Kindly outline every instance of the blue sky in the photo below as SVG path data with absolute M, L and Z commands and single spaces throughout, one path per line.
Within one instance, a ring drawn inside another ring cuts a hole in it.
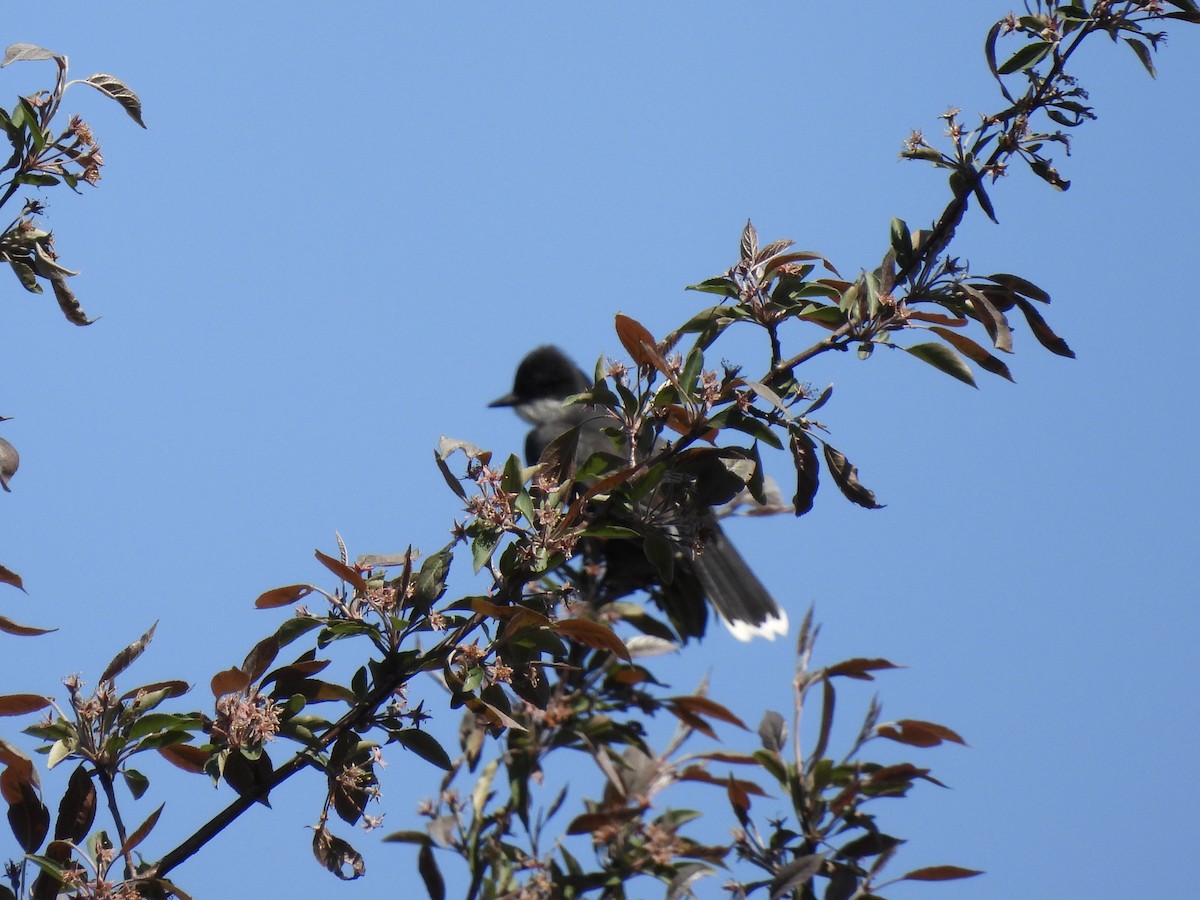
M 0 412 L 23 461 L 0 513 L 0 562 L 23 574 L 29 595 L 4 592 L 3 615 L 61 629 L 41 640 L 4 639 L 5 690 L 51 692 L 69 671 L 93 681 L 110 657 L 157 619 L 158 637 L 128 679 L 186 678 L 203 706 L 211 673 L 236 663 L 281 617 L 251 608 L 262 590 L 323 577 L 311 551 L 332 552 L 337 529 L 355 554 L 441 546 L 459 509 L 431 463 L 439 434 L 518 451 L 524 434 L 516 417 L 485 408 L 532 345 L 559 342 L 586 366 L 617 349 L 611 316 L 621 310 L 663 334 L 703 302 L 681 288 L 727 268 L 747 217 L 765 239 L 789 236 L 852 273 L 879 263 L 893 214 L 919 228 L 946 202 L 944 179 L 923 165 L 896 161 L 902 139 L 954 105 L 971 114 L 997 108 L 981 54 L 984 34 L 1005 5 L 926 0 L 902 4 L 727 3 L 575 5 L 208 4 L 196 9 L 144 2 L 41 11 L 9 26 L 5 42 L 29 41 L 69 55 L 74 76 L 111 71 L 140 93 L 149 130 L 141 131 L 101 95 L 76 87 L 65 106 L 93 122 L 108 162 L 99 191 L 50 193 L 49 221 L 93 326 L 74 329 L 52 304 L 3 281 L 9 345 L 0 362 Z M 978 272 L 1016 271 L 1053 294 L 1049 318 L 1079 359 L 1054 358 L 1019 329 L 1013 385 L 981 373 L 978 393 L 901 354 L 817 359 L 805 377 L 836 389 L 821 418 L 887 509 L 852 508 L 827 485 L 806 518 L 732 523 L 733 537 L 796 619 L 814 602 L 823 627 L 818 660 L 881 655 L 908 666 L 878 683 L 886 718 L 927 718 L 956 728 L 972 746 L 929 750 L 917 759 L 947 783 L 879 812 L 892 832 L 909 838 L 893 870 L 946 862 L 988 870 L 988 876 L 943 887 L 889 890 L 889 897 L 1166 896 L 1185 894 L 1185 859 L 1200 838 L 1193 790 L 1180 765 L 1196 746 L 1196 529 L 1197 357 L 1188 328 L 1194 303 L 1200 29 L 1179 27 L 1152 82 L 1127 50 L 1097 39 L 1077 69 L 1099 113 L 1058 168 L 1075 183 L 1065 195 L 1020 172 L 994 189 L 999 227 L 972 212 L 956 247 Z M 350 836 L 367 855 L 368 878 L 337 886 L 312 863 L 304 824 L 317 816 L 321 784 L 298 778 L 176 875 L 195 896 L 361 896 L 413 874 L 411 850 Z M 745 646 L 718 634 L 668 669 L 680 691 L 710 673 L 712 693 L 750 720 L 790 702 L 791 642 Z M 155 786 L 142 806 L 169 805 L 147 851 L 163 850 L 227 795 L 147 765 Z M 418 785 L 437 776 L 395 750 L 385 785 L 386 831 L 409 827 Z M 0 71 L 3 103 L 50 80 L 51 65 L 27 63 Z M 839 709 L 849 730 L 871 689 L 847 693 Z M 723 348 L 726 358 L 757 358 L 764 349 L 749 339 Z

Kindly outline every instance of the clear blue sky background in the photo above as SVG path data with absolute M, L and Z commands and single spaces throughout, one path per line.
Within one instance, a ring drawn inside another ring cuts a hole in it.
M 50 692 L 73 670 L 93 682 L 111 655 L 158 620 L 158 637 L 123 685 L 179 676 L 197 684 L 191 702 L 210 706 L 207 683 L 283 618 L 251 607 L 265 588 L 325 578 L 311 551 L 333 551 L 336 528 L 355 554 L 441 546 L 459 509 L 434 469 L 431 450 L 442 433 L 506 451 L 521 447 L 522 425 L 484 404 L 507 388 L 516 361 L 534 344 L 558 341 L 586 365 L 618 348 L 610 323 L 620 309 L 662 334 L 703 301 L 681 289 L 730 265 L 744 221 L 828 255 L 845 274 L 878 264 L 893 214 L 925 225 L 947 199 L 942 176 L 896 157 L 902 138 L 954 105 L 971 115 L 998 108 L 980 49 L 990 22 L 1009 11 L 1005 3 L 926 0 L 910 3 L 479 4 L 88 4 L 10 15 L 4 42 L 30 41 L 69 55 L 75 76 L 112 71 L 142 95 L 148 132 L 97 93 L 76 87 L 66 105 L 93 122 L 108 162 L 99 191 L 51 192 L 49 220 L 86 310 L 101 320 L 80 330 L 4 275 L 6 349 L 0 360 L 2 432 L 23 454 L 13 493 L 0 496 L 0 561 L 24 575 L 28 596 L 6 589 L 0 612 L 61 630 L 41 640 L 2 638 L 4 690 Z M 1194 338 L 1200 28 L 1178 27 L 1151 82 L 1126 48 L 1097 39 L 1077 68 L 1102 118 L 1078 131 L 1066 195 L 1019 171 L 994 190 L 1000 227 L 971 212 L 957 247 L 978 272 L 1016 271 L 1052 292 L 1051 322 L 1079 354 L 1075 362 L 1051 356 L 1020 329 L 1013 385 L 982 373 L 978 393 L 902 354 L 819 358 L 806 377 L 837 388 L 822 417 L 887 509 L 867 513 L 824 488 L 807 518 L 733 523 L 734 537 L 796 619 L 813 602 L 823 625 L 818 661 L 880 655 L 909 666 L 879 682 L 886 718 L 926 718 L 957 728 L 971 744 L 917 754 L 952 790 L 930 787 L 879 811 L 887 830 L 910 839 L 893 871 L 946 862 L 989 870 L 970 882 L 889 890 L 889 896 L 958 898 L 1186 896 L 1200 827 L 1189 761 L 1197 745 L 1196 355 Z M 175 874 L 197 898 L 262 897 L 421 896 L 410 848 L 378 844 L 378 835 L 407 826 L 435 771 L 397 749 L 389 753 L 383 833 L 348 835 L 367 854 L 368 878 L 344 887 L 315 867 L 308 847 L 323 788 L 315 776 L 296 779 Z M 750 720 L 789 705 L 792 643 L 740 645 L 720 634 L 667 669 L 680 691 L 710 672 L 712 693 Z M 166 799 L 167 811 L 146 852 L 161 853 L 229 795 L 147 761 L 154 786 L 136 820 Z M 0 72 L 3 103 L 50 80 L 53 65 L 25 63 Z M 852 729 L 871 687 L 845 693 L 839 712 Z M 728 359 L 763 353 L 751 340 L 724 348 Z M 700 897 L 723 896 L 715 878 L 698 886 Z M 754 738 L 726 731 L 730 746 L 751 747 Z

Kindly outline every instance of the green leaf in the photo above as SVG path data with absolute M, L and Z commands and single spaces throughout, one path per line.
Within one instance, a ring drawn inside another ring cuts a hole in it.
M 890 244 L 895 253 L 897 264 L 902 268 L 906 268 L 912 260 L 913 248 L 911 235 L 908 225 L 901 219 L 895 217 L 891 219 L 890 234 Z
M 943 344 L 931 342 L 927 342 L 910 347 L 902 348 L 907 352 L 940 370 L 956 378 L 973 387 L 977 387 L 972 371 L 959 355 Z
M 1151 56 L 1151 51 L 1143 42 L 1135 39 L 1125 38 L 1125 42 L 1129 45 L 1144 67 L 1152 78 L 1156 78 L 1156 71 Z
M 390 735 L 391 739 L 412 751 L 425 760 L 446 771 L 451 771 L 453 767 L 452 761 L 439 742 L 427 732 L 416 728 L 409 728 L 394 732 Z
M 427 612 L 434 603 L 443 596 L 446 590 L 446 581 L 453 557 L 452 551 L 453 543 L 424 559 L 417 577 L 416 589 L 412 606 L 420 612 Z
M 687 286 L 686 289 L 696 291 L 717 294 L 732 299 L 737 299 L 738 293 L 736 286 L 731 279 L 722 276 L 708 279 L 702 282 Z
M 999 75 L 1006 75 L 1031 68 L 1047 56 L 1055 46 L 1054 42 L 1042 41 L 1034 41 L 1021 48 L 996 70 Z
M 134 799 L 140 799 L 148 788 L 150 783 L 148 778 L 139 771 L 134 769 L 125 769 L 120 772 L 126 785 Z
M 418 869 L 431 900 L 445 900 L 446 892 L 444 880 L 437 865 L 431 845 L 427 843 L 420 847 L 418 855 Z
M 931 326 L 931 330 L 942 337 L 955 348 L 984 369 L 1005 378 L 1010 381 L 1014 381 L 1010 371 L 1005 363 L 988 352 L 973 340 L 953 330 L 937 326 Z

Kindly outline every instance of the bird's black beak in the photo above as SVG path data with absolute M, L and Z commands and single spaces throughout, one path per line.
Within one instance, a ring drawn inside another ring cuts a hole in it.
M 515 394 L 511 392 L 489 403 L 487 408 L 494 408 L 511 407 L 517 405 L 519 399 Z

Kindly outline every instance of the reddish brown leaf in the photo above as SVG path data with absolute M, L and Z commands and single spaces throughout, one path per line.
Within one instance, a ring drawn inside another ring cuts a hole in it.
M 744 793 L 765 797 L 769 795 L 755 782 L 743 779 L 735 779 L 731 774 L 724 777 L 715 776 L 702 766 L 696 765 L 689 765 L 679 772 L 678 776 L 679 780 L 688 781 L 724 786 L 735 783 Z
M 619 637 L 607 626 L 583 619 L 564 619 L 553 624 L 550 630 L 595 649 L 607 650 L 627 662 L 631 662 L 629 651 Z
M 751 754 L 733 752 L 729 751 L 712 751 L 695 754 L 696 758 L 700 758 L 722 763 L 744 765 L 758 765 L 759 761 Z
M 1044 303 L 1049 303 L 1051 298 L 1046 292 L 1031 282 L 1018 276 L 1002 273 L 998 273 L 986 277 L 997 284 L 1022 295 Z
M 878 726 L 875 732 L 880 736 L 905 744 L 921 747 L 930 747 L 939 745 L 945 740 L 965 745 L 965 741 L 953 730 L 937 724 L 918 720 L 905 719 Z
M 592 833 L 600 829 L 618 826 L 638 819 L 641 815 L 641 811 L 636 808 L 623 808 L 615 810 L 584 814 L 573 819 L 567 828 L 567 835 Z
M 900 668 L 886 659 L 879 658 L 854 658 L 834 665 L 825 669 L 825 675 L 830 676 L 843 676 L 863 680 L 874 680 L 869 673 L 873 671 Z
M 1058 355 L 1074 359 L 1075 355 L 1066 342 L 1053 331 L 1038 312 L 1028 300 L 1018 297 L 1016 302 L 1023 313 L 1031 330 L 1037 339 L 1045 348 Z
M 315 590 L 311 585 L 297 584 L 272 589 L 260 595 L 255 602 L 255 607 L 261 609 L 281 607 L 295 603 Z
M 514 617 L 521 607 L 513 606 L 503 606 L 494 604 L 482 597 L 471 597 L 470 602 L 470 608 L 476 613 L 496 619 L 505 620 Z
M 664 707 L 679 719 L 686 726 L 714 740 L 718 738 L 716 732 L 706 720 L 686 709 L 667 702 Z
M 670 380 L 673 373 L 657 349 L 657 343 L 649 331 L 637 321 L 625 315 L 616 314 L 615 329 L 622 344 L 635 363 L 640 368 L 655 368 Z
M 250 682 L 257 680 L 273 662 L 279 651 L 279 641 L 273 634 L 262 640 L 249 652 L 244 661 L 241 668 Z
M 962 327 L 968 324 L 969 320 L 965 317 L 956 317 L 944 314 L 919 311 L 909 311 L 908 316 L 909 319 L 933 323 L 951 327 Z
M 51 700 L 41 695 L 29 694 L 0 695 L 0 716 L 20 715 L 41 710 L 51 705 Z
M 218 698 L 227 694 L 244 691 L 250 685 L 250 677 L 240 668 L 234 667 L 218 673 L 211 679 L 211 687 L 214 697 Z
M 707 697 L 694 695 L 669 697 L 665 702 L 688 710 L 692 713 L 718 719 L 734 725 L 744 730 L 749 730 L 743 721 L 725 707 Z
M 56 840 L 72 842 L 78 844 L 88 834 L 94 821 L 96 806 L 96 791 L 91 778 L 88 774 L 84 764 L 80 763 L 72 772 L 67 788 L 60 802 L 54 834 Z
M 351 585 L 357 592 L 365 594 L 368 590 L 366 582 L 357 570 L 315 549 L 315 556 L 322 564 L 341 580 Z
M 20 624 L 0 615 L 0 631 L 17 636 L 36 636 L 45 634 L 58 630 L 55 628 L 42 628 Z
M 209 755 L 206 751 L 194 745 L 188 744 L 176 744 L 168 746 L 157 748 L 158 752 L 171 763 L 179 768 L 192 773 L 202 774 Z
M 26 853 L 35 853 L 49 832 L 50 813 L 41 801 L 37 791 L 29 781 L 20 781 L 15 786 L 20 798 L 15 802 L 9 801 L 8 819 L 11 830 L 18 843 Z M 5 771 L 4 776 L 9 773 L 11 769 Z M 4 777 L 0 774 L 0 783 Z
M 973 340 L 957 332 L 938 326 L 932 326 L 930 330 L 938 334 L 966 357 L 972 360 L 985 370 L 1001 376 L 1010 381 L 1014 381 L 1008 366 L 1002 361 L 991 354 Z
M 19 575 L 3 566 L 0 566 L 0 583 L 11 585 L 23 591 L 24 589 L 21 577 Z
M 973 870 L 951 865 L 936 866 L 926 867 L 911 871 L 902 876 L 900 880 L 921 881 L 941 881 L 974 877 L 985 873 L 981 870 Z
M 148 816 L 146 820 L 129 836 L 125 844 L 117 855 L 123 855 L 132 850 L 142 842 L 149 834 L 157 822 L 165 805 L 166 804 L 162 804 Z

